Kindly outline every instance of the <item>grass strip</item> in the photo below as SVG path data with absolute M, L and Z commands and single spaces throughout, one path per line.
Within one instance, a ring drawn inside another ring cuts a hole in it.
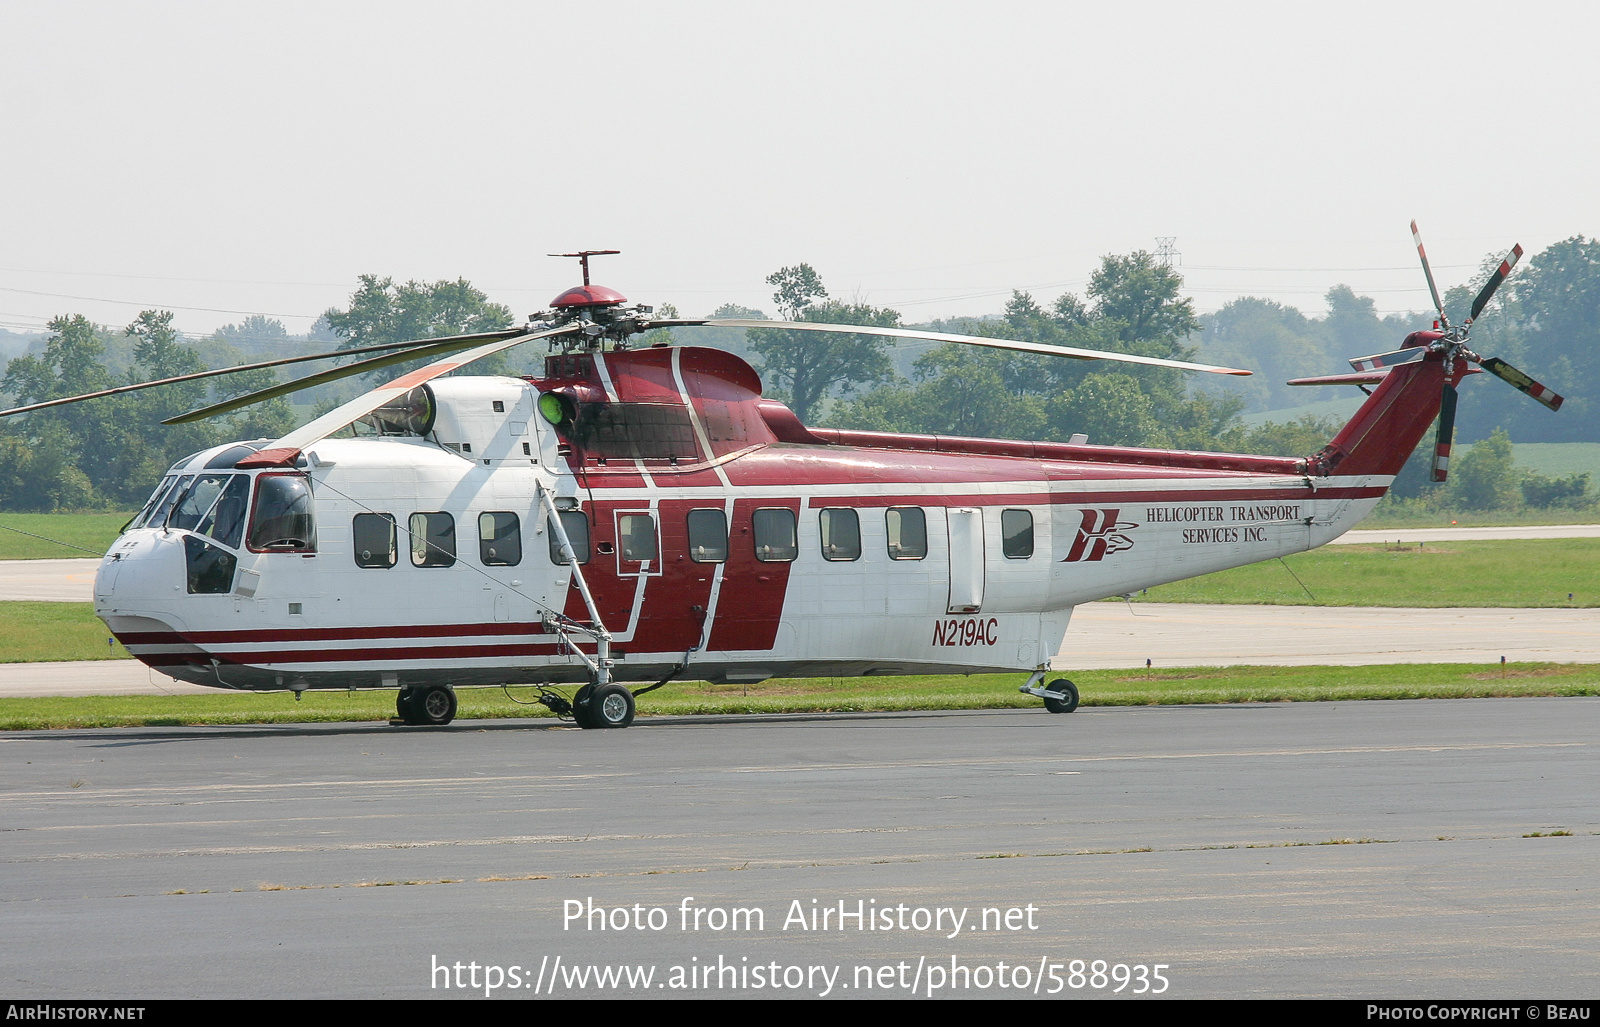
M 1600 539 L 1528 539 L 1510 540 L 1330 546 L 1284 558 L 1293 576 L 1275 559 L 1150 588 L 1134 597 L 1141 601 L 1187 603 L 1396 607 L 1591 608 L 1600 605 Z
M 0 601 L 0 663 L 73 661 L 119 659 L 130 659 L 130 655 L 120 644 L 108 645 L 110 631 L 94 614 L 92 604 L 32 601 Z
M 1600 695 L 1600 665 L 1528 663 L 1489 667 L 1476 664 L 1424 664 L 1357 667 L 1246 667 L 1178 669 L 1154 673 L 1120 670 L 1072 673 L 1086 707 L 1299 701 Z M 810 713 L 1019 708 L 1043 709 L 1038 699 L 1018 692 L 1024 674 L 773 680 L 749 687 L 685 681 L 639 699 L 639 715 Z M 166 726 L 381 721 L 394 716 L 393 690 L 309 692 L 297 703 L 289 693 L 219 693 L 204 695 L 0 699 L 0 730 L 134 726 Z M 459 719 L 550 718 L 543 706 L 522 706 L 509 701 L 500 689 L 460 688 Z M 531 702 L 535 689 L 516 686 L 511 694 Z
M 133 512 L 109 512 L 103 513 L 52 514 L 0 513 L 0 548 L 0 560 L 94 558 L 104 554 L 118 535 L 122 526 L 133 516 Z

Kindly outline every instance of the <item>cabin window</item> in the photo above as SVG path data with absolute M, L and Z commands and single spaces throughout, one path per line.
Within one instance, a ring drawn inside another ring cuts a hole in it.
M 355 515 L 352 526 L 353 551 L 356 564 L 363 568 L 387 569 L 396 566 L 398 554 L 396 518 L 390 513 L 366 513 Z
M 764 508 L 755 510 L 752 516 L 753 541 L 756 558 L 764 562 L 792 562 L 798 557 L 795 511 L 787 508 Z
M 676 405 L 633 403 L 595 403 L 582 406 L 572 430 L 573 442 L 588 455 L 604 458 L 643 459 L 694 459 L 697 455 L 692 421 L 684 407 Z
M 411 562 L 418 567 L 451 567 L 456 561 L 456 544 L 454 520 L 450 514 L 442 512 L 413 513 L 409 520 Z
M 191 594 L 221 594 L 231 591 L 237 559 L 234 555 L 193 535 L 185 535 L 184 540 L 187 577 L 187 591 Z
M 618 516 L 618 539 L 621 549 L 621 557 L 623 561 L 636 563 L 655 560 L 657 555 L 657 543 L 654 517 L 648 513 L 622 514 Z
M 1002 548 L 1004 556 L 1011 559 L 1030 559 L 1034 552 L 1033 519 L 1031 512 L 1024 510 L 1003 510 L 1001 519 L 1002 535 Z
M 560 522 L 575 552 L 578 564 L 585 564 L 589 562 L 591 554 L 589 524 L 587 517 L 582 511 L 559 511 Z M 550 558 L 555 565 L 564 565 L 569 562 L 562 554 L 559 536 L 554 530 L 548 529 Z
M 925 512 L 921 507 L 904 507 L 900 508 L 889 508 L 886 512 L 887 554 L 894 560 L 921 560 L 927 556 L 927 536 Z
M 821 551 L 824 559 L 831 561 L 853 561 L 859 559 L 861 552 L 861 541 L 858 515 L 856 510 L 849 508 L 830 508 L 819 511 Z
M 286 552 L 315 552 L 315 538 L 311 486 L 307 476 L 299 474 L 264 474 L 257 479 L 255 508 L 251 518 L 248 543 L 251 551 Z
M 723 509 L 698 509 L 689 511 L 687 518 L 690 557 L 695 563 L 724 563 L 728 556 L 728 537 L 726 515 Z
M 522 550 L 519 517 L 513 512 L 485 512 L 479 516 L 480 560 L 486 566 L 516 566 L 521 562 Z

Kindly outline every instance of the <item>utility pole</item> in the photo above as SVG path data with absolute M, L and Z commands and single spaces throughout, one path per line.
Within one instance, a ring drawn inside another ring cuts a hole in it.
M 1157 246 L 1156 257 L 1163 265 L 1170 267 L 1181 265 L 1181 253 L 1177 252 L 1175 246 L 1177 237 L 1157 237 Z

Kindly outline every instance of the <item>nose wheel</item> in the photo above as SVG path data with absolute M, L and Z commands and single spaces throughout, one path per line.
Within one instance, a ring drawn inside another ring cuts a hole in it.
M 458 707 L 457 696 L 450 685 L 431 685 L 421 687 L 400 689 L 396 699 L 396 708 L 399 719 L 407 725 L 420 726 L 444 726 L 454 719 Z
M 1047 668 L 1041 666 L 1019 690 L 1023 693 L 1034 695 L 1042 699 L 1047 710 L 1052 713 L 1071 713 L 1079 706 L 1079 692 L 1074 683 L 1066 679 L 1057 679 L 1042 687 L 1036 685 L 1043 677 Z
M 1079 701 L 1078 689 L 1070 680 L 1058 679 L 1045 686 L 1044 692 L 1049 693 L 1043 697 L 1046 709 L 1052 713 L 1071 713 L 1078 707 Z

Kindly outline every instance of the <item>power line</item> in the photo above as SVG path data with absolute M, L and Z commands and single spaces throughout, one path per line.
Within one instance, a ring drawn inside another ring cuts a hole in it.
M 277 318 L 305 318 L 314 319 L 322 315 L 313 315 L 203 307 L 121 300 L 110 298 L 57 293 L 0 286 L 0 291 L 53 298 L 69 299 L 90 302 L 100 302 L 149 309 L 180 310 L 265 316 Z
M 51 269 L 0 267 L 0 272 L 56 275 L 82 277 L 94 277 L 213 284 L 256 285 L 353 288 L 357 283 L 349 282 L 304 282 L 202 278 L 86 271 L 71 271 Z

